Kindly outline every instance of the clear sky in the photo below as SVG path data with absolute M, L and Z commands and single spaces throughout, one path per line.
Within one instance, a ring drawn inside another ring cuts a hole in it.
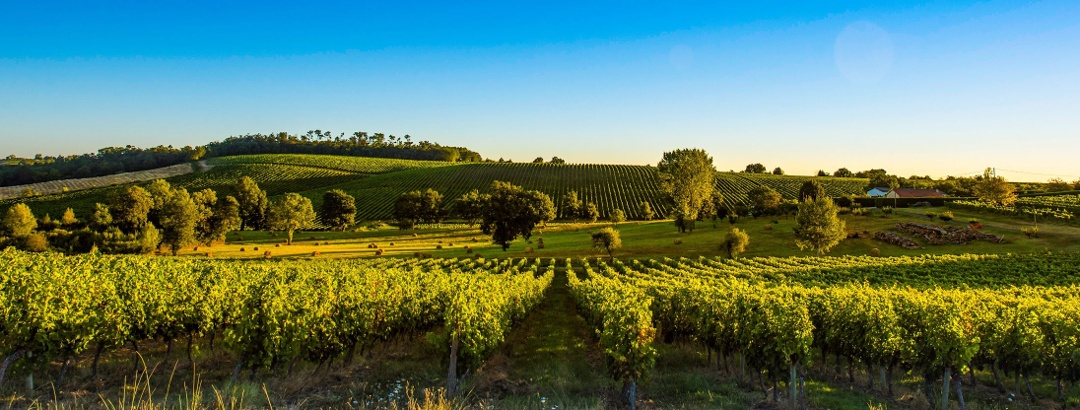
M 372 2 L 368 3 L 147 1 L 8 1 L 0 13 L 0 154 L 73 154 L 108 146 L 196 145 L 243 133 L 310 130 L 382 132 L 472 148 L 487 157 L 524 161 L 557 155 L 571 162 L 655 164 L 665 150 L 687 147 L 706 148 L 720 170 L 739 169 L 754 161 L 795 174 L 851 169 L 884 168 L 894 174 L 971 175 L 990 165 L 1011 180 L 1043 181 L 1054 176 L 1075 180 L 1080 170 L 1080 1 L 1022 2 L 678 2 Z

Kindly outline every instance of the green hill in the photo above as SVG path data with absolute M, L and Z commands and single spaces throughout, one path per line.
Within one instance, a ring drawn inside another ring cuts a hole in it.
M 473 189 L 485 192 L 496 179 L 547 193 L 557 203 L 565 192 L 575 189 L 582 200 L 596 203 L 604 219 L 612 209 L 623 209 L 631 219 L 639 218 L 638 207 L 642 201 L 649 202 L 659 218 L 667 216 L 671 210 L 663 198 L 656 169 L 650 166 L 594 164 L 503 163 L 460 163 L 338 156 L 283 154 L 265 154 L 217 158 L 207 161 L 208 170 L 170 178 L 169 183 L 193 191 L 208 188 L 227 194 L 240 176 L 246 175 L 256 180 L 271 197 L 295 191 L 309 198 L 319 207 L 323 193 L 331 189 L 341 189 L 356 197 L 359 220 L 384 220 L 390 218 L 394 201 L 403 192 L 432 188 L 443 194 L 446 208 L 456 198 Z M 862 193 L 866 179 L 784 176 L 764 174 L 722 173 L 717 176 L 717 186 L 730 206 L 747 204 L 746 193 L 758 185 L 770 186 L 787 198 L 794 198 L 803 182 L 815 178 L 822 182 L 830 196 Z M 71 206 L 80 218 L 89 214 L 96 202 L 107 202 L 108 195 L 131 184 L 23 199 L 13 199 L 0 202 L 0 210 L 20 201 L 27 203 L 39 217 L 47 212 L 55 217 Z

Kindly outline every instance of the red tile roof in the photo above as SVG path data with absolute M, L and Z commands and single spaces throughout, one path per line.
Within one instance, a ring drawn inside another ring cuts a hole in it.
M 896 193 L 900 197 L 941 197 L 945 196 L 943 192 L 936 189 L 924 189 L 902 188 L 896 188 L 891 191 Z

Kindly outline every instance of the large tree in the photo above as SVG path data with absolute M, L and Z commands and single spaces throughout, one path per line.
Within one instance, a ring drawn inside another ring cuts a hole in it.
M 152 202 L 147 217 L 148 221 L 156 225 L 160 226 L 160 214 L 165 202 L 169 200 L 173 192 L 173 188 L 168 182 L 163 179 L 157 179 L 152 181 L 146 186 L 146 190 L 150 196 Z
M 225 241 L 226 233 L 238 229 L 240 225 L 239 208 L 239 203 L 233 196 L 218 199 L 214 191 L 206 189 L 192 195 L 193 202 L 195 203 L 198 215 L 198 219 L 195 230 L 196 240 L 200 243 L 207 245 Z
M 855 174 L 845 167 L 842 167 L 833 173 L 833 177 L 851 178 L 855 176 Z
M 452 214 L 466 221 L 469 226 L 473 226 L 477 224 L 483 216 L 484 205 L 489 199 L 487 195 L 480 194 L 479 191 L 475 189 L 463 195 L 456 201 L 452 205 Z
M 273 202 L 270 206 L 268 214 L 268 223 L 271 229 L 279 231 L 283 231 L 287 233 L 287 244 L 291 244 L 294 232 L 303 229 L 307 229 L 313 226 L 315 222 L 315 213 L 311 201 L 307 198 L 295 193 L 288 193 L 281 198 Z
M 803 201 L 809 198 L 813 200 L 826 196 L 824 186 L 816 180 L 812 179 L 803 183 L 799 192 L 799 202 Z
M 321 216 L 324 224 L 331 228 L 343 231 L 349 226 L 354 224 L 357 211 L 354 197 L 339 189 L 328 191 L 323 195 L 323 203 L 321 209 Z
M 441 221 L 442 215 L 441 209 L 442 195 L 436 191 L 428 188 L 426 191 L 415 191 L 403 193 L 394 204 L 393 217 L 401 229 L 413 229 L 417 223 L 429 223 L 433 224 Z
M 766 168 L 763 164 L 759 163 L 751 163 L 753 164 L 748 164 L 743 172 L 748 173 L 757 173 L 762 174 L 766 173 Z
M 530 237 L 535 226 L 541 223 L 553 220 L 555 216 L 555 207 L 550 197 L 539 191 L 528 191 L 507 182 L 495 181 L 492 185 L 492 192 L 485 207 L 481 225 L 483 232 L 492 235 L 495 243 L 500 245 L 504 251 L 509 248 L 509 243 L 520 236 L 526 239 Z
M 580 215 L 580 210 L 583 204 L 576 191 L 570 190 L 564 194 L 561 200 L 559 211 L 563 219 L 568 219 L 572 220 L 579 219 Z
M 605 227 L 590 235 L 591 236 L 594 248 L 602 250 L 609 254 L 609 258 L 613 258 L 613 252 L 618 249 L 620 249 L 622 244 L 618 230 L 610 227 Z
M 37 227 L 37 221 L 29 207 L 23 203 L 17 203 L 7 210 L 2 221 L 3 233 L 12 237 L 16 237 L 21 238 L 29 236 Z
M 267 214 L 268 202 L 266 191 L 262 190 L 254 180 L 247 176 L 243 176 L 238 181 L 234 189 L 235 196 L 240 206 L 239 210 L 241 219 L 241 230 L 248 228 L 259 230 L 265 226 Z
M 185 188 L 172 189 L 158 212 L 158 217 L 161 228 L 161 242 L 168 247 L 175 257 L 180 249 L 196 242 L 195 229 L 200 217 L 198 208 Z
M 704 202 L 709 199 L 714 189 L 716 171 L 711 157 L 702 149 L 681 149 L 665 153 L 658 165 L 658 171 L 664 192 L 670 197 L 674 204 L 673 212 L 676 220 L 676 224 L 680 232 L 692 231 L 696 220 Z
M 838 217 L 838 208 L 829 197 L 821 197 L 815 200 L 807 200 L 800 203 L 796 217 L 796 226 L 794 230 L 797 245 L 800 249 L 813 248 L 820 254 L 827 252 L 846 237 L 846 223 Z
M 1012 205 L 1016 200 L 1015 187 L 1006 181 L 1004 177 L 994 175 L 993 170 L 987 167 L 981 179 L 973 188 L 974 194 L 982 201 L 996 204 L 1004 206 Z
M 747 194 L 749 200 L 753 206 L 755 215 L 771 215 L 777 213 L 782 201 L 782 196 L 775 190 L 766 186 L 759 186 L 750 190 Z
M 112 225 L 113 221 L 112 220 L 111 212 L 107 205 L 100 203 L 96 203 L 94 209 L 89 218 L 89 224 L 92 229 L 100 232 L 105 230 Z
M 113 223 L 119 228 L 127 233 L 134 233 L 139 231 L 148 221 L 149 214 L 151 210 L 155 205 L 155 196 L 151 194 L 148 190 L 138 186 L 131 186 L 126 189 L 115 193 L 110 198 L 109 210 L 111 214 Z

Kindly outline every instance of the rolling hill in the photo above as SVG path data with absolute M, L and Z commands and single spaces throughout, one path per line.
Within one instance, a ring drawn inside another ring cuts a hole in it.
M 403 192 L 432 188 L 444 195 L 444 206 L 449 207 L 452 200 L 473 189 L 485 192 L 496 179 L 547 193 L 557 203 L 565 192 L 575 189 L 582 200 L 596 203 L 603 219 L 615 208 L 624 210 L 631 219 L 639 218 L 638 207 L 642 201 L 649 202 L 659 218 L 667 216 L 670 209 L 662 194 L 656 168 L 649 166 L 597 164 L 499 163 L 457 163 L 376 158 L 296 154 L 262 154 L 217 158 L 207 161 L 208 170 L 167 178 L 171 184 L 193 191 L 208 188 L 225 194 L 240 176 L 251 176 L 272 197 L 290 192 L 297 192 L 311 199 L 316 207 L 321 205 L 323 193 L 331 189 L 341 189 L 357 198 L 358 220 L 384 220 L 390 218 L 394 201 Z M 729 206 L 747 205 L 747 192 L 760 185 L 772 187 L 786 198 L 794 198 L 803 182 L 812 178 L 821 181 L 830 197 L 860 193 L 868 180 L 855 178 L 780 176 L 765 174 L 719 173 L 716 183 Z M 17 202 L 25 202 L 40 216 L 47 213 L 57 217 L 69 206 L 81 217 L 90 213 L 95 202 L 105 202 L 110 194 L 124 188 L 128 184 L 111 187 L 0 201 L 0 209 Z

